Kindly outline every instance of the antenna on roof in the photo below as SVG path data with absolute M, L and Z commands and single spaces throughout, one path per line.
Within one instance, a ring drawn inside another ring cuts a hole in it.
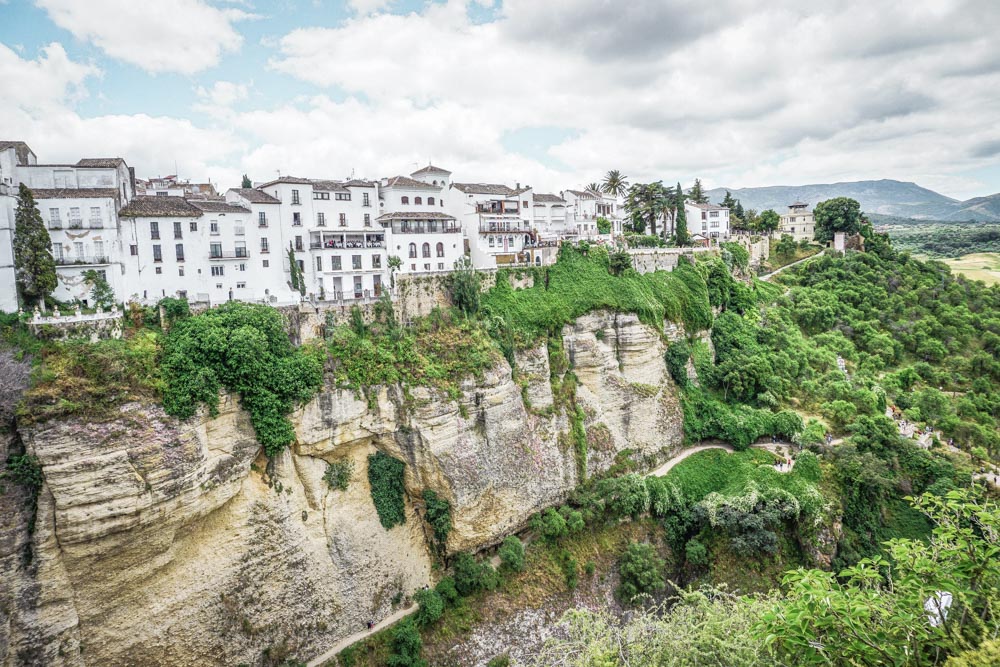
M 279 168 L 276 172 L 278 175 L 279 180 L 281 177 L 281 173 Z

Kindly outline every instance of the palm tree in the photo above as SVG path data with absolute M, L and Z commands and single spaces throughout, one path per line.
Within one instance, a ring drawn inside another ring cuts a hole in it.
M 601 191 L 607 194 L 617 197 L 623 197 L 627 194 L 629 186 L 627 179 L 619 170 L 609 170 L 605 176 L 604 180 L 601 187 Z
M 595 182 L 592 182 L 585 187 L 586 191 L 594 193 L 601 193 L 601 188 L 599 184 Z

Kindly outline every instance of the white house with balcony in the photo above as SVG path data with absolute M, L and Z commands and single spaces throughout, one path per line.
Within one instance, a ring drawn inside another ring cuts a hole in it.
M 280 225 L 279 208 L 281 201 L 256 188 L 234 188 L 226 191 L 226 202 L 251 211 L 246 227 L 246 238 L 254 279 L 252 290 L 255 299 L 274 305 L 298 304 L 301 298 L 299 293 L 291 289 L 287 263 L 288 233 Z M 204 203 L 192 201 L 194 205 L 201 207 Z
M 600 234 L 597 224 L 597 219 L 602 217 L 608 220 L 611 225 L 611 233 L 615 235 L 622 233 L 623 213 L 623 207 L 618 201 L 616 197 L 599 192 L 588 190 L 566 190 L 559 194 L 567 203 L 567 225 L 571 234 L 574 232 L 579 238 L 593 238 Z
M 389 255 L 399 257 L 401 262 L 400 273 L 429 273 L 453 270 L 456 261 L 465 255 L 465 246 L 461 226 L 453 215 L 447 210 L 445 198 L 450 181 L 451 172 L 431 165 L 411 173 L 410 177 L 396 176 L 382 180 L 380 190 L 380 214 L 378 221 L 386 231 L 389 245 Z
M 511 188 L 502 184 L 474 183 L 452 183 L 449 190 L 449 210 L 460 223 L 468 240 L 471 260 L 475 268 L 487 268 L 533 262 L 530 256 L 532 247 L 538 236 L 532 225 L 531 192 L 528 188 Z M 525 210 L 524 201 L 528 202 L 529 208 Z
M 780 216 L 779 228 L 772 233 L 772 238 L 779 238 L 784 235 L 791 235 L 796 242 L 805 241 L 809 242 L 813 241 L 815 234 L 815 223 L 812 211 L 808 208 L 810 204 L 797 201 L 788 206 L 788 210 Z
M 693 244 L 712 245 L 728 240 L 730 236 L 730 213 L 729 208 L 709 203 L 699 203 L 691 201 L 685 201 L 685 212 L 688 231 Z

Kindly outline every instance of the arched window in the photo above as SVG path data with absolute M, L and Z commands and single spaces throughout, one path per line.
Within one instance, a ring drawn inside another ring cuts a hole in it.
M 444 247 L 443 243 L 439 242 L 438 242 L 436 246 L 436 251 L 437 257 L 441 258 L 444 257 Z
M 432 184 L 436 186 L 438 183 L 435 179 Z M 429 203 L 433 203 L 433 201 L 429 201 Z
M 409 198 L 408 196 L 405 196 L 401 197 L 401 204 L 406 205 L 410 204 L 409 203 Z
M 430 205 L 434 205 L 435 203 L 435 198 L 433 197 L 429 197 L 427 202 L 429 206 Z
M 427 258 L 431 257 L 430 243 L 424 243 L 422 247 L 422 257 Z
M 422 203 L 422 198 L 420 197 L 415 197 L 414 204 L 417 205 L 421 205 Z
M 412 258 L 416 258 L 417 256 L 417 248 L 415 243 L 410 243 L 409 246 L 409 257 Z

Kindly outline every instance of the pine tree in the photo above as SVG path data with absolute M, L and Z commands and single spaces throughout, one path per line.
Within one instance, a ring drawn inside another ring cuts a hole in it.
M 704 192 L 700 179 L 695 179 L 694 185 L 693 185 L 688 194 L 688 199 L 694 202 L 703 204 L 709 201 L 707 196 Z
M 15 215 L 15 227 L 13 243 L 15 268 L 17 287 L 23 300 L 39 303 L 44 308 L 44 299 L 55 290 L 57 284 L 55 265 L 51 250 L 51 239 L 37 207 L 31 190 L 22 183 L 19 188 L 18 203 Z
M 242 175 L 242 183 L 241 187 L 244 188 L 253 188 L 252 183 L 247 174 Z
M 675 235 L 677 246 L 685 246 L 689 243 L 684 202 L 685 198 L 679 182 L 677 184 L 675 192 L 675 197 L 677 205 L 677 212 L 675 224 Z M 700 188 L 700 182 L 696 182 Z
M 737 200 L 731 196 L 731 192 L 727 190 L 723 199 L 721 205 L 733 211 L 737 206 Z

